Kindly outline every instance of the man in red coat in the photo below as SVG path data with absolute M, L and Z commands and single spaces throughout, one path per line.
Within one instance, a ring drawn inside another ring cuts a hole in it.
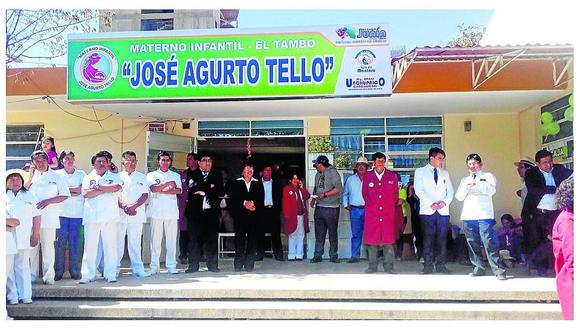
M 365 201 L 365 223 L 363 240 L 367 247 L 369 266 L 365 273 L 376 273 L 378 264 L 377 255 L 380 248 L 383 252 L 383 267 L 385 272 L 394 274 L 394 245 L 396 242 L 397 234 L 399 225 L 395 219 L 395 205 L 398 200 L 398 179 L 395 173 L 386 169 L 386 157 L 383 153 L 377 152 L 372 157 L 374 169 L 366 173 L 363 179 L 362 190 L 362 195 Z

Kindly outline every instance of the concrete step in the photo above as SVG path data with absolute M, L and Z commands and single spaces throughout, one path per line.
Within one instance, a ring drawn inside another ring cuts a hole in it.
M 386 302 L 290 301 L 165 301 L 157 300 L 135 301 L 67 300 L 53 300 L 49 301 L 37 301 L 29 305 L 8 306 L 9 314 L 16 319 L 187 319 L 243 319 L 258 320 L 262 319 L 275 320 L 289 319 L 314 320 L 561 320 L 560 308 L 558 304 L 532 303 L 415 303 Z

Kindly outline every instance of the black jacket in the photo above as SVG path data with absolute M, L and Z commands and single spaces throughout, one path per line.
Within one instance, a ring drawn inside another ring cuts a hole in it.
M 210 170 L 205 180 L 204 181 L 202 171 L 198 168 L 193 174 L 193 184 L 189 191 L 188 202 L 186 206 L 186 211 L 188 218 L 194 220 L 203 217 L 195 216 L 202 213 L 202 206 L 204 197 L 195 193 L 199 191 L 205 192 L 205 194 L 211 207 L 209 213 L 218 213 L 220 209 L 220 201 L 219 197 L 222 193 L 223 188 L 221 175 L 218 171 Z
M 231 195 L 230 202 L 228 204 L 230 211 L 235 218 L 256 217 L 258 212 L 264 208 L 264 190 L 262 182 L 260 180 L 251 182 L 249 192 L 243 179 L 241 180 L 236 180 L 232 182 L 230 191 Z M 253 201 L 256 207 L 256 211 L 251 212 L 243 206 L 244 201 L 249 201 L 249 199 Z
M 545 194 L 554 194 L 557 186 L 572 174 L 573 171 L 559 164 L 554 164 L 552 172 L 556 186 L 546 186 L 545 178 L 538 167 L 534 167 L 526 171 L 525 178 L 525 183 L 528 190 L 522 211 L 522 218 L 525 218 L 525 215 L 532 214 Z

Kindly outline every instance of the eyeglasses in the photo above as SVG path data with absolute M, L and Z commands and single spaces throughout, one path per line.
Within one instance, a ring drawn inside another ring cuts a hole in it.
M 200 162 L 212 162 L 212 159 L 201 159 Z

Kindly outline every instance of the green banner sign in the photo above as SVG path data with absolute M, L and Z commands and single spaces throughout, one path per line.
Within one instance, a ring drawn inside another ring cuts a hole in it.
M 68 42 L 68 99 L 72 102 L 98 102 L 168 100 L 240 99 L 352 96 L 375 95 L 389 95 L 392 89 L 387 25 L 348 27 L 343 26 L 261 31 L 233 29 L 223 30 L 189 30 L 71 35 Z

